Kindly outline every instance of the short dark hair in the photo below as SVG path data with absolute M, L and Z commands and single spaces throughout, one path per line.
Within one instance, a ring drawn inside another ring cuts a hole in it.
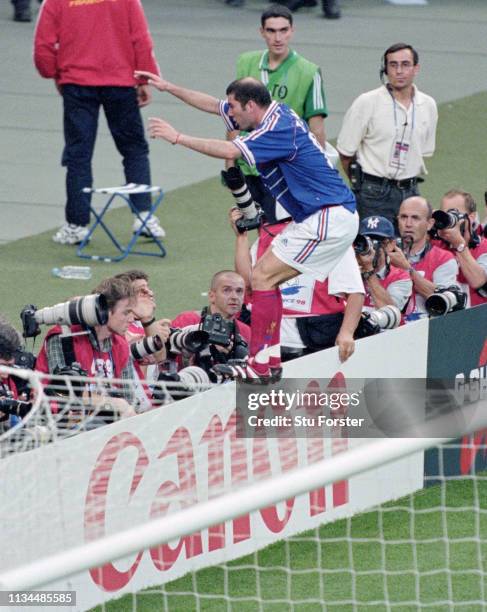
M 144 280 L 148 282 L 149 278 L 148 274 L 141 270 L 133 269 L 134 270 L 129 270 L 125 272 L 119 273 L 112 278 L 119 279 L 127 280 L 130 282 L 137 280 Z
M 392 45 L 384 52 L 383 56 L 383 60 L 384 68 L 387 69 L 387 57 L 388 55 L 399 51 L 405 49 L 411 50 L 413 57 L 413 64 L 416 65 L 419 63 L 419 57 L 418 52 L 414 49 L 412 45 L 403 42 L 399 42 Z
M 117 302 L 124 299 L 132 300 L 136 297 L 135 292 L 129 280 L 121 278 L 110 277 L 101 281 L 97 287 L 93 291 L 94 294 L 99 293 L 105 296 L 109 310 L 113 310 Z
M 259 107 L 266 108 L 271 104 L 272 100 L 270 94 L 265 85 L 256 79 L 249 77 L 245 77 L 234 81 L 229 84 L 226 91 L 226 96 L 232 94 L 239 103 L 244 107 L 251 100 L 255 102 Z
M 11 325 L 2 317 L 0 317 L 0 359 L 9 360 L 13 358 L 15 353 L 21 346 L 21 340 L 20 335 L 15 328 Z
M 458 189 L 452 189 L 444 194 L 443 198 L 451 198 L 457 196 L 463 197 L 466 208 L 469 213 L 473 213 L 477 211 L 477 205 L 471 193 Z
M 289 21 L 290 25 L 293 26 L 293 16 L 291 11 L 285 6 L 277 4 L 272 5 L 261 14 L 261 25 L 264 29 L 266 20 L 270 18 L 279 18 L 281 17 Z
M 210 282 L 210 290 L 215 290 L 217 285 L 222 277 L 229 275 L 237 276 L 241 278 L 243 278 L 239 273 L 234 270 L 233 270 L 227 269 L 229 270 L 222 270 L 215 273 L 212 278 Z

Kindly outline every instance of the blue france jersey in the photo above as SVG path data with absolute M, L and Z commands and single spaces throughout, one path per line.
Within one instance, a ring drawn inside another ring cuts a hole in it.
M 286 105 L 272 102 L 261 122 L 254 130 L 244 137 L 237 137 L 232 142 L 237 146 L 246 162 L 257 167 L 263 181 L 274 197 L 287 211 L 295 221 L 300 222 L 323 207 L 329 205 L 342 205 L 353 213 L 356 208 L 355 197 L 338 172 L 330 163 L 323 149 L 302 119 Z M 228 130 L 240 129 L 228 113 L 229 107 L 227 101 L 220 101 L 220 113 Z

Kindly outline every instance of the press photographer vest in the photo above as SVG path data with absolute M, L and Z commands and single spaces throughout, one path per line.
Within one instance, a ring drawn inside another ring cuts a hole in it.
M 114 374 L 114 378 L 120 378 L 123 370 L 127 365 L 129 357 L 129 349 L 127 341 L 122 337 L 116 334 L 111 335 L 112 345 L 111 352 L 98 351 L 94 349 L 87 334 L 72 336 L 73 345 L 75 360 L 80 364 L 83 369 L 87 371 L 89 376 L 97 376 L 95 359 L 103 360 L 106 364 L 109 360 L 113 366 Z M 46 373 L 49 373 L 46 347 L 48 339 L 55 335 L 59 335 L 63 333 L 61 326 L 55 326 L 48 331 L 42 347 L 37 358 L 36 366 L 36 370 Z M 69 327 L 72 333 L 76 333 L 85 330 L 81 325 L 74 325 Z

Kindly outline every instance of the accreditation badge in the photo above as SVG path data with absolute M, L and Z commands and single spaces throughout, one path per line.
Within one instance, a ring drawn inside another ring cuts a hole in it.
M 410 145 L 408 142 L 400 141 L 396 141 L 393 145 L 389 166 L 397 170 L 405 168 Z

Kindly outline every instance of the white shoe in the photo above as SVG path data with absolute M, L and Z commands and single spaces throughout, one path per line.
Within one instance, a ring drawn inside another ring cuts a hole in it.
M 143 232 L 142 230 L 141 235 L 150 238 L 164 238 L 166 234 L 165 230 L 160 224 L 158 218 L 153 215 L 151 215 L 145 226 Z M 138 231 L 142 225 L 142 221 L 137 217 L 135 217 L 133 225 L 133 231 L 134 233 Z M 140 212 L 140 216 L 144 221 L 149 214 L 149 212 Z
M 56 234 L 52 236 L 52 240 L 57 243 L 62 244 L 73 245 L 80 244 L 83 240 L 89 233 L 89 228 L 85 226 L 80 226 L 73 224 L 65 223 L 56 233 Z

